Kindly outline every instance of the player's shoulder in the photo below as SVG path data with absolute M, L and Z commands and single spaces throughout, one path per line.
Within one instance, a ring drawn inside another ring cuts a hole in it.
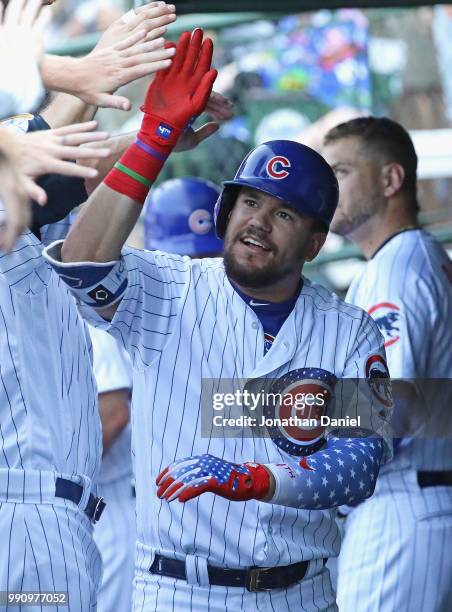
M 447 253 L 435 237 L 428 232 L 422 229 L 416 229 L 400 232 L 381 247 L 370 261 L 370 267 L 386 268 L 391 267 L 394 273 L 403 274 L 415 274 L 432 270 L 444 261 L 448 259 Z
M 346 302 L 335 293 L 322 285 L 303 276 L 303 286 L 302 295 L 311 299 L 314 306 L 320 310 L 337 312 L 337 313 L 356 318 L 361 318 L 362 314 L 364 311 L 359 307 Z
M 443 247 L 434 236 L 422 229 L 401 232 L 386 244 L 368 264 L 367 277 L 377 286 L 381 286 L 381 283 L 390 283 L 392 293 L 399 293 L 402 300 L 410 296 L 417 296 L 424 292 L 430 293 L 439 288 L 452 288 L 452 265 L 447 253 Z
M 163 272 L 167 271 L 172 272 L 184 273 L 188 272 L 191 266 L 191 261 L 189 257 L 156 250 L 147 250 L 124 246 L 121 252 L 121 255 L 129 271 L 136 268 L 145 272 L 151 268 L 157 269 Z
M 157 280 L 182 286 L 201 286 L 203 278 L 208 285 L 218 285 L 224 283 L 224 269 L 222 257 L 212 258 L 192 259 L 188 256 L 179 255 L 157 250 L 144 250 L 127 247 L 123 247 L 122 256 L 129 273 L 135 274 L 138 270 L 143 277 L 148 277 L 149 280 Z

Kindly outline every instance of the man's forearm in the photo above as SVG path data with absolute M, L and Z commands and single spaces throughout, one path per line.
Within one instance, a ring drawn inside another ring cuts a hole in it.
M 268 493 L 262 501 L 286 506 L 310 509 L 330 508 L 362 501 L 373 493 L 383 453 L 384 441 L 379 438 L 330 438 L 327 447 L 299 461 L 289 460 L 285 463 L 263 465 L 272 475 Z
M 42 59 L 40 67 L 42 79 L 46 88 L 52 91 L 57 91 L 70 93 L 75 91 L 79 91 L 81 87 L 81 80 L 82 75 L 79 68 L 80 64 L 80 59 L 71 57 L 45 54 Z
M 127 425 L 129 421 L 129 389 L 120 389 L 112 391 L 100 393 L 98 397 L 99 410 L 102 426 L 103 452 L 105 453 Z
M 123 245 L 139 217 L 142 208 L 141 204 L 118 192 L 111 189 L 102 182 L 91 195 L 79 214 L 75 223 L 68 235 L 62 248 L 61 255 L 63 262 L 79 262 L 83 261 L 102 262 L 113 261 L 118 259 Z
M 97 111 L 97 107 L 92 105 L 87 104 L 75 96 L 63 93 L 58 93 L 43 110 L 39 113 L 41 116 L 51 128 L 56 128 L 92 120 Z
M 136 136 L 135 132 L 124 134 L 110 138 L 105 141 L 99 143 L 99 147 L 107 147 L 111 152 L 109 156 L 104 158 L 95 159 L 88 161 L 88 165 L 96 169 L 98 173 L 96 177 L 85 180 L 85 187 L 89 196 L 104 179 L 114 165 L 133 142 Z

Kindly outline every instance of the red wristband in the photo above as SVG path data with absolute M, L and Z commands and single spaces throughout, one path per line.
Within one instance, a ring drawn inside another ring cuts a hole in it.
M 112 189 L 129 197 L 137 202 L 144 203 L 149 190 L 158 175 L 168 156 L 176 144 L 182 130 L 173 126 L 154 116 L 145 114 L 143 118 L 141 129 L 135 141 L 126 151 L 105 178 L 104 183 Z
M 259 500 L 265 497 L 268 493 L 270 486 L 270 476 L 267 470 L 264 466 L 260 464 L 250 463 L 244 463 L 252 475 L 253 483 L 253 498 Z

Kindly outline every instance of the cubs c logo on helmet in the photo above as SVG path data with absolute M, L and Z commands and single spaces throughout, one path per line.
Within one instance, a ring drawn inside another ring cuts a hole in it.
M 208 210 L 204 209 L 197 209 L 191 213 L 188 220 L 188 224 L 191 231 L 195 234 L 202 235 L 206 234 L 213 229 L 213 223 L 212 214 Z
M 283 179 L 290 175 L 286 168 L 291 168 L 291 164 L 287 157 L 281 156 L 273 156 L 267 163 L 266 170 L 268 175 L 272 178 L 279 180 Z

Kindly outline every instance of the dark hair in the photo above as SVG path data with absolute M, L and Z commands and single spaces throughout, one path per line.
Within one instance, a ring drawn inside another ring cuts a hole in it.
M 322 221 L 315 219 L 312 228 L 312 232 L 317 232 L 324 233 L 328 234 L 329 229 L 326 224 Z
M 405 173 L 403 188 L 411 195 L 417 204 L 417 157 L 413 143 L 407 131 L 398 123 L 388 118 L 368 116 L 356 118 L 336 126 L 327 133 L 324 139 L 324 144 L 326 145 L 346 137 L 355 136 L 361 139 L 370 152 L 374 151 L 388 159 L 401 165 Z

